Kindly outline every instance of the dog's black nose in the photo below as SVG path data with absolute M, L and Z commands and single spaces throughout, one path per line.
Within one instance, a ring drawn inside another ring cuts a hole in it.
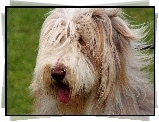
M 62 81 L 64 79 L 66 72 L 66 68 L 62 65 L 58 65 L 60 66 L 56 66 L 51 69 L 51 74 L 52 78 L 56 81 Z

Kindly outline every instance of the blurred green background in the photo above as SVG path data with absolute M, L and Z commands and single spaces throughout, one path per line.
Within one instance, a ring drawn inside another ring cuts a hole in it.
M 7 101 L 7 115 L 28 115 L 32 113 L 33 105 L 33 99 L 30 95 L 30 92 L 28 88 L 31 82 L 33 75 L 32 75 L 35 65 L 36 61 L 36 57 L 38 50 L 38 44 L 40 31 L 42 24 L 44 21 L 46 17 L 46 13 L 53 9 L 50 8 L 7 8 Z M 154 43 L 154 30 L 154 9 L 152 8 L 124 8 L 123 11 L 130 16 L 131 16 L 131 18 L 135 24 L 141 24 L 145 22 L 151 23 L 149 28 L 150 30 L 149 36 L 146 40 L 150 43 Z M 149 71 L 150 71 L 150 82 L 154 83 L 154 64 L 152 64 L 145 69 Z M 145 53 L 149 53 L 153 54 L 155 50 L 151 50 Z M 151 40 L 149 39 L 152 38 Z

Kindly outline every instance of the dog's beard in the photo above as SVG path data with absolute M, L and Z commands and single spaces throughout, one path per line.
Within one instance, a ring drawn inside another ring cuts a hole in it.
M 66 48 L 69 49 L 69 51 L 65 50 L 60 52 L 57 48 L 56 51 L 52 51 L 54 52 L 53 56 L 48 56 L 50 57 L 54 57 L 54 59 L 52 58 L 48 59 L 47 57 L 44 62 L 47 62 L 47 64 L 42 64 L 43 69 L 38 69 L 43 71 L 43 74 L 38 76 L 42 76 L 41 80 L 44 88 L 43 89 L 47 91 L 48 94 L 50 91 L 53 92 L 55 99 L 56 99 L 63 103 L 67 103 L 71 101 L 75 98 L 77 99 L 77 96 L 84 96 L 89 93 L 90 93 L 93 88 L 95 85 L 97 78 L 98 75 L 96 70 L 97 70 L 89 59 L 89 58 L 84 55 L 83 53 L 78 50 L 75 50 L 74 47 L 70 47 L 70 48 Z M 55 66 L 56 65 L 60 65 L 60 64 L 64 65 L 66 68 L 66 74 L 63 80 L 59 82 L 55 81 L 51 76 L 51 68 Z

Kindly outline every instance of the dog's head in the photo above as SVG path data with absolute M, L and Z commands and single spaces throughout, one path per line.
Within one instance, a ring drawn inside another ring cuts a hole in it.
M 105 99 L 111 90 L 111 86 L 113 82 L 117 82 L 120 85 L 126 85 L 128 80 L 126 72 L 127 59 L 131 51 L 130 40 L 134 40 L 138 35 L 129 29 L 125 22 L 120 18 L 122 12 L 121 9 L 109 8 L 81 8 L 83 9 L 77 8 L 76 9 L 72 8 L 63 9 L 59 8 L 52 11 L 45 21 L 42 27 L 39 45 L 39 49 L 35 71 L 34 80 L 39 87 L 45 90 L 53 91 L 54 95 L 63 103 L 68 103 L 75 96 L 83 96 L 89 93 L 93 92 L 98 91 L 96 94 L 98 98 L 102 98 Z M 35 90 L 38 87 L 34 87 Z

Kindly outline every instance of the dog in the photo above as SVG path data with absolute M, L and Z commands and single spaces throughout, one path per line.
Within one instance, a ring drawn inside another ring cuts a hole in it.
M 30 86 L 32 94 L 35 99 L 34 112 L 35 115 L 154 115 L 154 89 L 146 77 L 146 73 L 140 70 L 146 62 L 140 63 L 142 60 L 140 54 L 134 47 L 135 43 L 139 43 L 144 37 L 145 27 L 137 28 L 130 28 L 128 21 L 126 21 L 123 15 L 122 9 L 118 8 L 58 8 L 48 13 L 49 14 L 42 26 L 40 37 L 38 54 L 37 57 L 33 80 Z

